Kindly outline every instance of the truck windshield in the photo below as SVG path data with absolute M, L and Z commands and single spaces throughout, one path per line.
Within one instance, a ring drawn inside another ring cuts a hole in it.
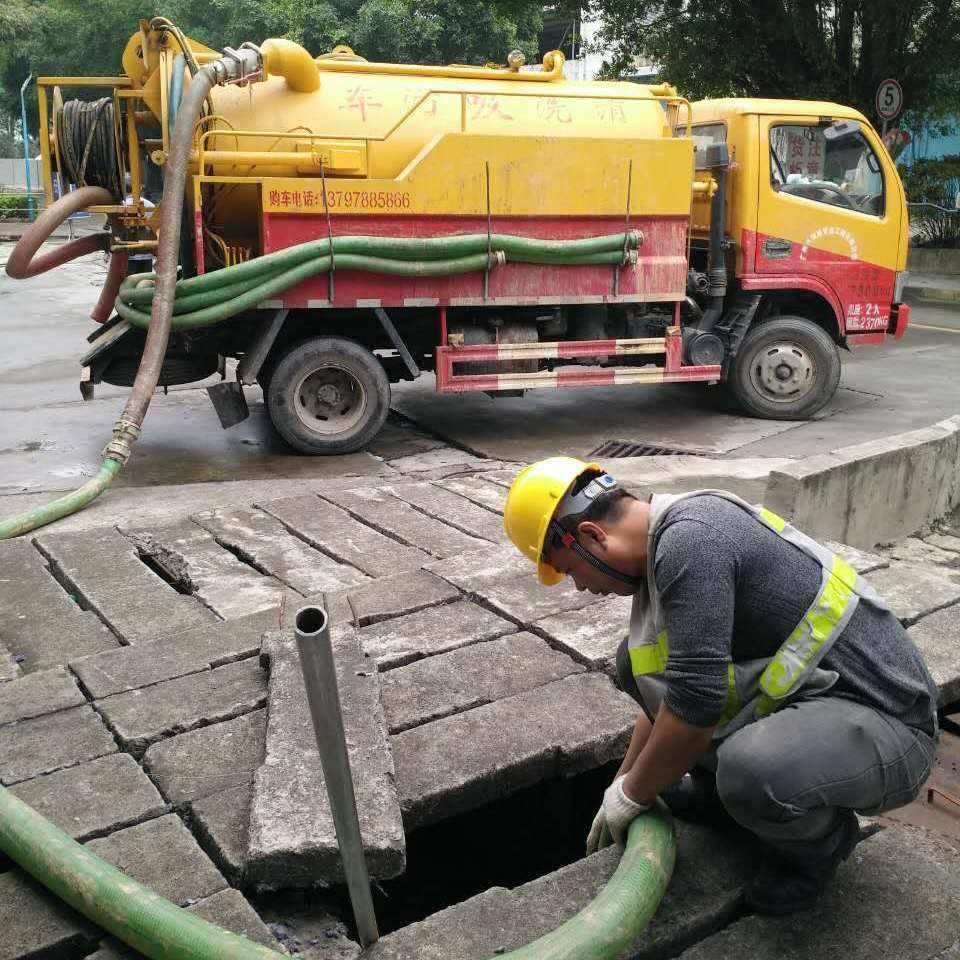
M 881 217 L 885 208 L 884 181 L 878 157 L 856 124 L 844 123 L 827 127 L 808 124 L 783 124 L 770 127 L 770 176 L 773 189 L 783 194 L 788 194 Z

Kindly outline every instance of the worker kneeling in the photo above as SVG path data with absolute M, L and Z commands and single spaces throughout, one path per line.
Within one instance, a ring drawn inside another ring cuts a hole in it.
M 505 511 L 505 530 L 515 545 L 537 565 L 540 582 L 550 587 L 569 575 L 581 591 L 634 596 L 629 635 L 617 653 L 620 685 L 642 706 L 626 756 L 604 799 L 588 838 L 588 852 L 625 838 L 628 824 L 661 796 L 679 817 L 717 822 L 729 816 L 764 841 L 769 854 L 747 893 L 750 904 L 759 913 L 788 913 L 810 906 L 862 837 L 854 811 L 873 815 L 911 802 L 930 772 L 937 734 L 936 689 L 917 649 L 882 599 L 844 560 L 769 511 L 720 490 L 636 499 L 597 464 L 556 456 L 524 468 L 513 481 Z

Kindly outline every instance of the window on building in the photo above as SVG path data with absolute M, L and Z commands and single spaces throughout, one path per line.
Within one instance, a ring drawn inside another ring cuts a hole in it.
M 792 195 L 881 217 L 885 206 L 884 181 L 879 159 L 855 121 L 839 121 L 828 124 L 785 124 L 773 126 L 770 132 L 770 176 L 773 189 L 782 194 Z

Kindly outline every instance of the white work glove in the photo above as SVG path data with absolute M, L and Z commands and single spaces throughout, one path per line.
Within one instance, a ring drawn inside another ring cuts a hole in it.
M 628 827 L 631 821 L 651 807 L 648 805 L 638 803 L 626 796 L 623 787 L 624 776 L 617 778 L 605 792 L 602 804 L 594 820 L 587 842 L 587 854 L 592 853 L 614 842 L 621 844 L 625 843 Z

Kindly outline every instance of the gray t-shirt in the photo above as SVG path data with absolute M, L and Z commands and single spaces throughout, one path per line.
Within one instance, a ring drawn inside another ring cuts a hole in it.
M 676 715 L 690 724 L 709 725 L 718 721 L 726 699 L 728 663 L 772 656 L 801 620 L 820 589 L 821 573 L 818 563 L 787 542 L 740 507 L 720 497 L 705 495 L 684 499 L 668 509 L 653 544 L 654 571 L 669 642 L 669 657 L 665 673 L 669 689 L 666 704 Z M 936 688 L 917 649 L 893 614 L 862 602 L 820 666 L 840 675 L 830 694 L 856 700 L 932 734 L 936 707 Z

